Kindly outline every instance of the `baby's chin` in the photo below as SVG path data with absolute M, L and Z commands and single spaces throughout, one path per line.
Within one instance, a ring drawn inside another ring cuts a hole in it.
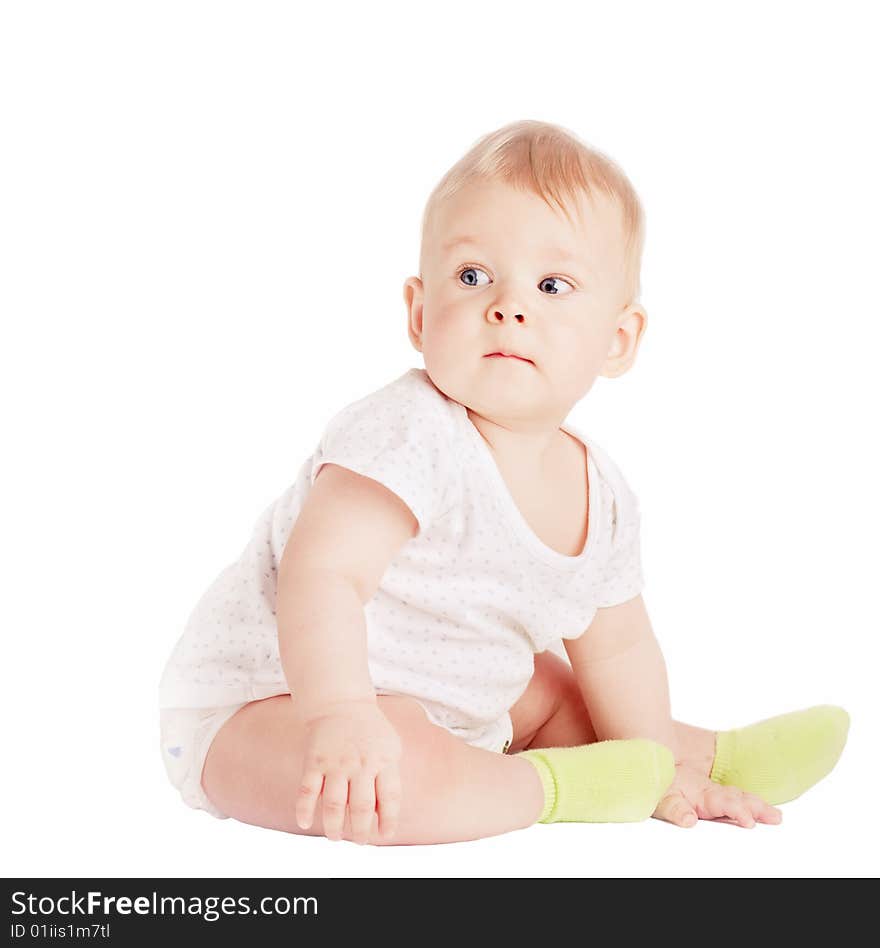
M 497 377 L 479 374 L 476 378 L 467 379 L 456 373 L 446 373 L 425 367 L 426 373 L 434 386 L 447 398 L 488 420 L 500 424 L 513 418 L 535 418 L 541 413 L 540 396 L 519 378 L 519 371 L 535 369 L 527 364 L 521 367 L 512 365 L 503 367 L 504 371 Z M 491 366 L 490 373 L 495 371 Z

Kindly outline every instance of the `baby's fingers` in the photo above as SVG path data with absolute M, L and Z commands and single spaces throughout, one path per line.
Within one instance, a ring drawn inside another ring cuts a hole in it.
M 325 776 L 323 795 L 323 808 L 322 813 L 324 834 L 327 839 L 337 841 L 342 839 L 345 814 L 348 798 L 349 783 L 347 774 L 334 773 Z
M 295 807 L 295 817 L 298 826 L 303 829 L 309 829 L 313 823 L 315 809 L 317 800 L 323 786 L 324 776 L 320 770 L 313 768 L 304 772 L 299 785 Z
M 746 801 L 743 797 L 742 792 L 733 787 L 717 786 L 704 794 L 702 807 L 705 812 L 705 816 L 701 813 L 700 818 L 717 819 L 726 817 L 744 828 L 753 828 L 756 822 Z
M 664 796 L 653 814 L 654 817 L 684 827 L 690 827 L 697 824 L 697 815 L 692 806 L 680 790 L 674 790 Z
M 389 765 L 379 772 L 375 780 L 376 796 L 378 815 L 378 830 L 381 837 L 386 840 L 390 839 L 396 831 L 399 818 L 402 792 L 398 767 L 394 765 Z
M 369 772 L 352 778 L 350 783 L 349 794 L 349 807 L 352 841 L 362 845 L 368 843 L 376 807 L 375 790 L 375 776 Z
M 767 803 L 756 795 L 747 792 L 743 792 L 743 797 L 747 802 L 754 817 L 758 821 L 771 824 L 778 824 L 782 822 L 782 812 L 777 808 Z

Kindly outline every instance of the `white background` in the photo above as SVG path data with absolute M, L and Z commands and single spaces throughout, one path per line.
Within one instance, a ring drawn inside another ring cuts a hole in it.
M 5 456 L 3 467 L 3 874 L 8 876 L 877 875 L 877 698 L 878 386 L 876 53 L 864 3 L 540 3 L 347 4 L 175 3 L 6 3 L 0 16 L 2 385 Z M 623 379 L 601 380 L 569 417 L 614 457 L 641 499 L 647 603 L 666 658 L 676 719 L 724 729 L 821 702 L 843 705 L 853 718 L 848 746 L 832 776 L 783 808 L 784 824 L 745 830 L 725 823 L 543 826 L 465 844 L 379 849 L 263 830 L 186 808 L 166 780 L 158 745 L 157 685 L 163 664 L 202 590 L 243 549 L 257 515 L 290 483 L 333 412 L 422 363 L 406 338 L 402 281 L 417 270 L 420 214 L 431 187 L 479 136 L 521 117 L 559 122 L 621 162 L 642 197 L 649 222 L 642 286 L 650 323 L 635 369 Z

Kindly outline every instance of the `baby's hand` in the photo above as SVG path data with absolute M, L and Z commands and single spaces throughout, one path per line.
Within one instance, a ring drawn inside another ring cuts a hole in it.
M 377 808 L 379 833 L 385 839 L 394 834 L 399 813 L 401 791 L 399 769 L 402 746 L 397 731 L 374 702 L 352 701 L 337 704 L 303 722 L 305 735 L 302 777 L 295 811 L 298 825 L 305 830 L 312 825 L 318 797 L 323 796 L 323 833 L 328 839 L 341 840 L 346 810 L 349 812 L 353 841 L 360 844 L 367 843 Z
M 706 774 L 687 764 L 681 763 L 676 766 L 675 778 L 653 814 L 654 818 L 662 819 L 683 827 L 694 826 L 698 819 L 732 822 L 746 828 L 751 828 L 758 822 L 777 824 L 782 820 L 781 811 L 766 803 L 757 796 L 730 785 L 721 785 L 710 780 Z

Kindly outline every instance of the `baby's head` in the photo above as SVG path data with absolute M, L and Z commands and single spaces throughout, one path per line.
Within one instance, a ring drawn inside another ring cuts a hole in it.
M 632 365 L 647 320 L 638 299 L 640 266 L 644 235 L 644 215 L 638 198 L 625 174 L 612 161 L 557 125 L 528 120 L 510 124 L 480 139 L 446 174 L 429 197 L 423 218 L 419 277 L 409 277 L 404 284 L 411 342 L 424 358 L 426 372 L 438 389 L 454 400 L 498 424 L 534 432 L 563 421 L 572 406 L 588 392 L 597 376 L 618 377 Z M 498 352 L 517 354 L 531 361 L 492 354 Z

